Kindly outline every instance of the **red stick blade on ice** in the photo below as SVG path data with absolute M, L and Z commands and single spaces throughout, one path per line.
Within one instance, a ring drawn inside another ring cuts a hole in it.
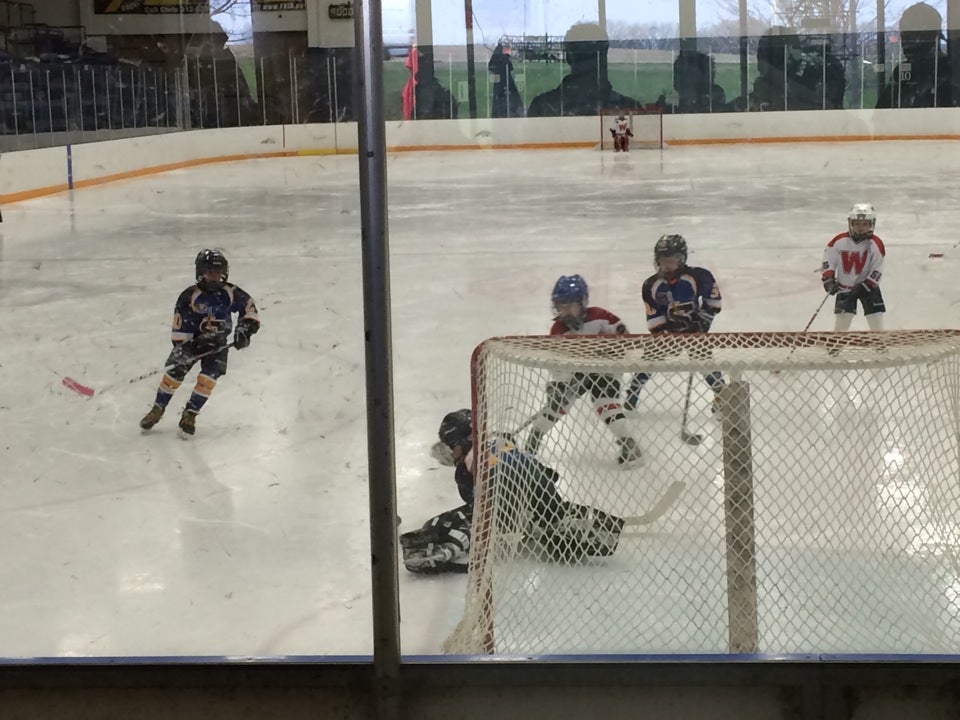
M 69 377 L 64 377 L 62 380 L 62 384 L 66 387 L 80 394 L 91 397 L 95 394 L 93 388 L 86 386 Z

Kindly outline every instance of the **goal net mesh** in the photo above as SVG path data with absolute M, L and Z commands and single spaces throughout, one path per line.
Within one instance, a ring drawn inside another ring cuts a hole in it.
M 494 338 L 479 345 L 473 359 L 476 500 L 470 567 L 463 618 L 443 647 L 447 653 L 463 654 L 952 653 L 960 649 L 960 330 L 867 333 L 780 333 Z M 530 419 L 546 406 L 549 382 L 579 380 L 584 392 L 541 440 L 534 457 L 557 473 L 553 484 L 562 501 L 591 509 L 576 522 L 600 525 L 609 517 L 625 520 L 622 528 L 600 528 L 618 541 L 611 555 L 545 551 L 542 513 L 557 513 L 557 503 L 543 502 L 544 477 L 521 476 L 526 465 L 513 458 L 513 478 L 505 481 L 503 448 L 525 448 L 531 433 Z M 651 375 L 623 424 L 643 455 L 633 463 L 619 463 L 621 441 L 601 417 L 617 418 L 617 404 L 638 372 Z M 725 385 L 716 395 L 704 376 L 722 371 Z M 487 452 L 495 440 L 500 454 Z

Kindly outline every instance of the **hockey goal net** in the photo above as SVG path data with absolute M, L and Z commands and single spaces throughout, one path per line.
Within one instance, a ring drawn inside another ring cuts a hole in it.
M 726 653 L 956 653 L 960 643 L 960 330 L 869 333 L 778 333 L 496 338 L 479 345 L 473 357 L 476 502 L 467 595 L 462 619 L 443 647 L 453 654 Z M 548 381 L 581 378 L 587 391 L 544 437 L 535 456 L 558 472 L 557 488 L 564 499 L 626 520 L 612 555 L 558 561 L 529 550 L 529 525 L 517 520 L 531 506 L 521 484 L 497 488 L 497 460 L 484 451 L 490 441 L 513 430 L 509 439 L 522 449 L 530 432 L 528 419 L 544 406 Z M 602 382 L 600 397 L 624 390 L 638 372 L 650 375 L 628 424 L 643 454 L 633 465 L 618 464 L 617 438 L 599 418 L 589 388 Z M 716 396 L 703 376 L 720 370 L 726 383 Z
M 602 110 L 600 114 L 600 142 L 599 149 L 604 150 L 614 150 L 614 144 L 611 129 L 615 128 L 618 119 L 622 116 L 633 134 L 629 143 L 629 149 L 661 149 L 665 147 L 663 136 L 663 121 L 661 109 L 653 105 L 650 109 L 634 109 L 612 108 Z

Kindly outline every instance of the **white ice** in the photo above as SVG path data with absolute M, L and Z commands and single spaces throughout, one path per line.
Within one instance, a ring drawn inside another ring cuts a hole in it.
M 372 653 L 359 216 L 356 157 L 325 157 L 209 165 L 5 206 L 0 251 L 0 489 L 0 631 L 2 656 L 361 655 Z M 845 228 L 845 214 L 854 201 L 874 202 L 888 252 L 884 284 L 888 328 L 956 327 L 960 292 L 957 286 L 960 177 L 955 145 L 933 142 L 669 148 L 617 156 L 586 150 L 398 154 L 388 159 L 398 504 L 403 530 L 459 503 L 450 468 L 440 467 L 428 454 L 442 414 L 470 403 L 469 360 L 473 347 L 487 336 L 546 332 L 550 320 L 549 291 L 558 274 L 581 273 L 591 285 L 591 301 L 618 312 L 635 332 L 644 328 L 640 283 L 651 271 L 652 245 L 662 232 L 682 233 L 692 248 L 691 262 L 712 267 L 723 287 L 725 305 L 715 330 L 800 330 L 823 298 L 817 271 L 825 241 Z M 191 374 L 158 427 L 143 436 L 136 423 L 152 402 L 158 377 L 129 381 L 161 367 L 168 350 L 173 301 L 192 280 L 195 252 L 208 245 L 223 248 L 231 263 L 231 279 L 258 299 L 264 327 L 247 350 L 231 353 L 229 370 L 199 418 L 197 436 L 188 442 L 176 437 L 176 417 L 192 386 Z M 401 569 L 402 652 L 435 654 L 460 615 L 465 577 L 415 577 Z M 61 385 L 65 375 L 97 390 L 88 400 Z M 831 329 L 832 315 L 826 307 L 812 329 Z

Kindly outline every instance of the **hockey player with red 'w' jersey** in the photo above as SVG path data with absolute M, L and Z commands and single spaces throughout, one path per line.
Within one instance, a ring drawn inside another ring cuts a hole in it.
M 629 427 L 620 402 L 621 379 L 614 375 L 595 373 L 556 373 L 547 384 L 547 403 L 532 421 L 532 428 L 526 444 L 527 452 L 536 453 L 545 435 L 582 395 L 589 393 L 597 416 L 610 430 L 617 440 L 619 448 L 618 463 L 625 464 L 638 460 L 641 454 L 634 439 L 629 433 Z M 549 335 L 600 335 L 617 336 L 627 333 L 626 325 L 614 313 L 599 307 L 589 306 L 587 284 L 580 275 L 561 276 L 556 282 L 551 296 L 555 316 Z
M 610 130 L 614 143 L 614 150 L 618 152 L 622 151 L 629 152 L 629 139 L 633 134 L 626 116 L 622 114 L 617 117 L 614 126 Z
M 885 248 L 881 239 L 875 235 L 876 213 L 872 205 L 864 203 L 854 204 L 848 216 L 848 231 L 836 235 L 828 244 L 824 252 L 822 268 L 822 279 L 824 290 L 831 295 L 836 295 L 835 308 L 835 331 L 849 331 L 858 303 L 862 305 L 870 330 L 882 330 L 885 306 L 879 285 L 882 276 Z

